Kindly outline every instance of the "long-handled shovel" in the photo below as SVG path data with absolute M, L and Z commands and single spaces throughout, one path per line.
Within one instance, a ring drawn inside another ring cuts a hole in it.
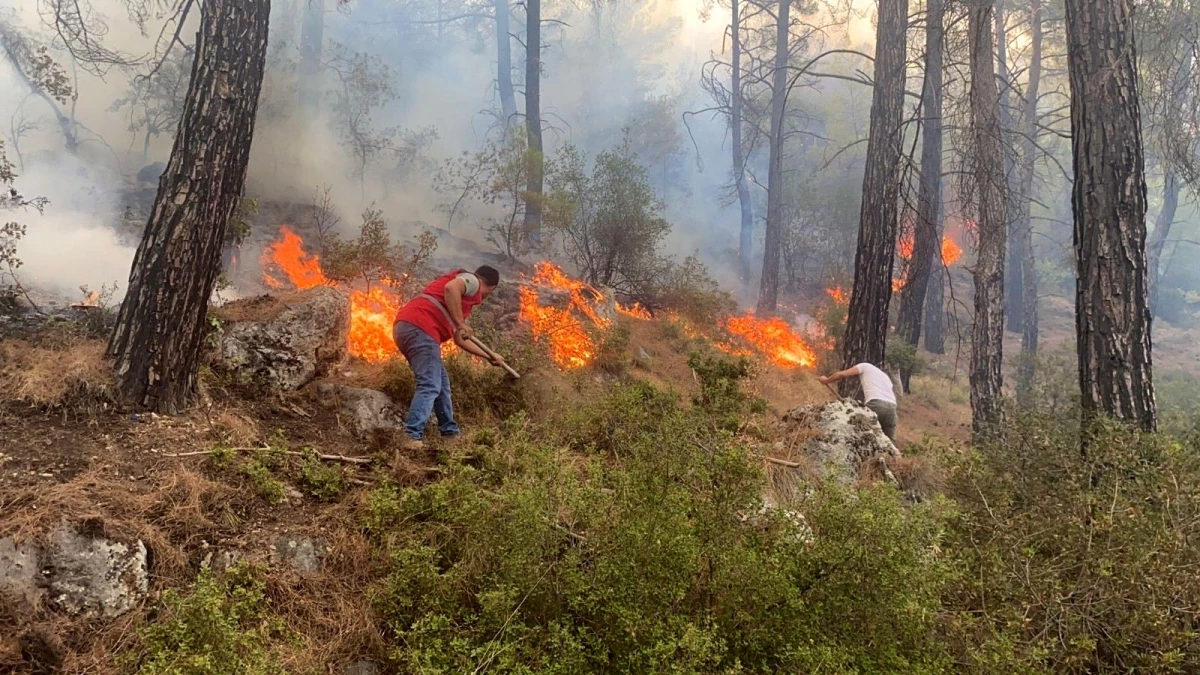
M 498 357 L 495 352 L 474 336 L 467 338 L 467 339 L 479 348 L 491 359 L 495 362 Z M 516 379 L 520 379 L 520 374 L 506 363 L 503 363 L 502 367 L 511 375 Z

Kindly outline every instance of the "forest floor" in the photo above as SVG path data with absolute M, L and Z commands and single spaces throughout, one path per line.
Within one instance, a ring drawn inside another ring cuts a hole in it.
M 340 412 L 310 386 L 298 392 L 243 397 L 207 382 L 200 406 L 180 416 L 139 415 L 115 404 L 100 338 L 22 339 L 0 339 L 0 536 L 36 537 L 57 521 L 89 519 L 103 524 L 105 532 L 133 534 L 147 542 L 154 554 L 152 599 L 166 589 L 186 585 L 214 551 L 239 551 L 251 559 L 269 560 L 273 543 L 281 537 L 315 537 L 330 543 L 324 565 L 317 575 L 272 574 L 267 594 L 289 608 L 288 623 L 301 639 L 287 649 L 286 663 L 305 671 L 328 672 L 352 659 L 379 657 L 384 646 L 370 612 L 369 593 L 384 570 L 360 527 L 370 490 L 385 481 L 411 486 L 436 480 L 445 449 L 435 440 L 422 452 L 400 455 L 395 434 L 358 437 Z M 548 363 L 523 376 L 531 422 L 559 418 L 580 403 L 600 395 L 618 379 L 640 379 L 690 399 L 700 389 L 688 361 L 690 343 L 663 320 L 621 319 L 631 329 L 626 357 L 645 351 L 650 361 L 617 376 L 592 367 L 565 373 Z M 44 610 L 31 617 L 0 609 L 0 672 L 28 667 L 21 653 L 28 632 L 37 630 L 62 652 L 65 672 L 122 672 L 111 656 L 130 646 L 135 627 L 155 610 L 147 603 L 108 627 L 68 620 Z M 914 379 L 914 394 L 901 398 L 898 444 L 902 451 L 930 436 L 953 448 L 966 448 L 970 419 L 965 352 L 932 358 L 925 372 Z M 817 382 L 814 369 L 762 366 L 746 389 L 767 402 L 766 410 L 745 421 L 743 432 L 765 457 L 779 438 L 779 415 L 797 406 L 829 402 L 833 395 Z M 332 499 L 315 491 L 302 458 L 289 454 L 271 477 L 221 465 L 209 452 L 222 447 L 249 453 L 268 446 L 297 452 L 308 447 L 322 454 L 374 459 L 371 464 L 332 463 L 346 489 Z M 1159 329 L 1158 362 L 1195 371 L 1200 344 L 1184 331 Z M 389 376 L 388 366 L 352 362 L 337 368 L 326 379 L 349 386 L 379 387 Z M 1052 305 L 1042 326 L 1047 352 L 1069 342 L 1069 308 Z M 501 422 L 468 410 L 463 415 L 468 437 Z

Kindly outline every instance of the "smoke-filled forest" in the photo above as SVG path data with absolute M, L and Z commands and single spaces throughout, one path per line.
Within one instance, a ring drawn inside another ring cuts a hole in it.
M 0 0 L 0 671 L 23 673 L 938 673 L 1188 673 L 1200 671 L 1200 453 L 1200 211 L 1200 5 L 1180 0 Z

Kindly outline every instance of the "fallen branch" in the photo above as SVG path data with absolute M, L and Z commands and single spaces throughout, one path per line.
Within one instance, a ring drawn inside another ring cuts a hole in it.
M 164 454 L 163 457 L 180 458 L 210 455 L 225 451 L 244 452 L 266 450 L 270 448 L 255 447 L 245 448 L 217 449 L 182 453 Z M 349 457 L 341 455 L 316 454 L 317 458 L 323 461 L 339 462 L 360 465 L 367 465 L 372 464 L 374 460 L 370 458 L 354 457 Z M 295 451 L 284 451 L 283 454 L 302 457 L 309 456 L 310 453 Z
M 802 468 L 806 465 L 798 462 L 789 461 L 767 456 L 761 457 L 768 462 L 778 465 L 790 468 Z

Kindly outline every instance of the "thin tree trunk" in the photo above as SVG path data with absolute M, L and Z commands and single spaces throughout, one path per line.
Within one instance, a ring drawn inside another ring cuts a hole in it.
M 926 297 L 924 315 L 924 332 L 925 350 L 933 354 L 945 354 L 945 321 L 946 317 L 945 292 L 946 276 L 948 272 L 943 261 L 939 258 L 934 261 L 934 268 L 931 274 Z
M 919 189 L 913 252 L 909 266 L 907 281 L 902 292 L 897 324 L 898 337 L 915 347 L 920 341 L 924 306 L 929 292 L 930 278 L 935 272 L 935 259 L 941 262 L 941 184 L 943 137 L 942 123 L 944 74 L 943 58 L 944 8 L 943 0 L 928 0 L 926 14 L 926 52 L 925 75 L 921 107 L 922 126 L 921 181 Z M 910 392 L 911 368 L 901 369 L 901 380 L 905 393 Z M 936 271 L 940 275 L 940 263 Z
M 968 9 L 971 81 L 970 94 L 974 159 L 973 185 L 978 216 L 978 254 L 974 272 L 975 294 L 970 377 L 973 436 L 977 439 L 997 438 L 1001 434 L 1003 422 L 1002 379 L 1005 255 L 1007 227 L 1007 199 L 996 74 L 993 68 L 992 0 L 973 0 Z
M 496 26 L 497 56 L 497 83 L 501 104 L 501 110 L 504 128 L 508 129 L 516 120 L 517 110 L 512 74 L 512 64 L 510 28 L 510 8 L 508 0 L 494 0 L 494 7 Z
M 1022 299 L 1020 304 L 1022 340 L 1017 376 L 1017 396 L 1019 405 L 1027 409 L 1032 406 L 1032 392 L 1039 344 L 1038 283 L 1032 235 L 1033 229 L 1031 214 L 1037 148 L 1034 141 L 1037 132 L 1038 114 L 1042 68 L 1043 41 L 1042 8 L 1041 0 L 1031 0 L 1030 67 L 1024 102 L 1023 131 L 1021 141 L 1021 164 L 1018 175 L 1017 213 L 1015 217 L 1014 245 L 1020 248 L 1020 266 Z
M 203 3 L 192 74 L 172 152 L 131 270 L 127 293 L 108 346 L 122 393 L 138 405 L 170 414 L 190 404 L 195 395 L 198 364 L 207 329 L 208 305 L 219 273 L 229 220 L 235 212 L 243 192 L 263 75 L 268 36 L 269 0 L 207 0 Z
M 732 40 L 731 75 L 731 128 L 734 178 L 740 209 L 739 250 L 739 272 L 743 284 L 749 284 L 752 275 L 753 257 L 753 208 L 750 191 L 746 180 L 745 163 L 745 149 L 743 145 L 743 128 L 742 66 L 741 68 L 742 46 L 740 35 L 740 0 L 731 0 L 732 11 L 731 28 Z
M 0 46 L 3 50 L 13 70 L 30 91 L 34 95 L 43 100 L 50 109 L 54 116 L 62 134 L 65 149 L 73 155 L 77 153 L 79 145 L 76 127 L 71 119 L 63 113 L 60 103 L 47 93 L 40 84 L 32 80 L 23 68 L 21 57 L 19 53 L 20 48 L 19 37 L 0 34 Z
M 899 167 L 902 154 L 903 131 L 901 127 L 906 70 L 906 34 L 908 14 L 908 0 L 880 0 L 875 53 L 875 76 L 855 267 L 855 279 L 849 307 L 843 347 L 843 362 L 848 365 L 865 362 L 881 365 L 885 354 L 899 211 Z M 843 380 L 843 396 L 855 390 L 854 380 Z
M 768 206 L 764 245 L 764 253 L 757 312 L 763 316 L 773 314 L 777 309 L 783 208 L 783 128 L 787 91 L 787 72 L 789 45 L 790 0 L 779 0 L 777 14 L 776 48 L 772 89 L 769 153 L 768 196 Z
M 1158 426 L 1152 374 L 1151 319 L 1148 304 L 1146 245 L 1146 191 L 1133 18 L 1133 0 L 1065 0 L 1072 123 L 1074 240 L 1077 271 L 1076 308 L 1077 343 L 1084 422 L 1105 415 L 1150 431 Z
M 541 72 L 540 53 L 540 0 L 526 0 L 526 79 L 525 83 L 526 127 L 528 139 L 529 166 L 527 180 L 527 190 L 528 196 L 525 209 L 524 224 L 526 232 L 535 245 L 540 243 L 544 164 L 542 128 L 540 113 L 540 76 Z
M 1016 144 L 1013 139 L 1015 127 L 1012 111 L 1012 89 L 1015 85 L 1009 68 L 1007 50 L 1008 46 L 1006 0 L 995 0 L 994 20 L 997 50 L 996 66 L 999 83 L 999 123 L 1001 128 L 1004 172 L 1007 180 L 1016 180 L 1015 162 Z M 1008 210 L 1008 239 L 1004 297 L 1005 319 L 1010 332 L 1023 332 L 1023 319 L 1022 304 L 1024 295 L 1022 269 L 1024 257 L 1023 242 L 1016 232 L 1020 226 L 1016 219 L 1020 211 L 1017 201 L 1024 199 L 1023 195 L 1010 191 Z
M 1181 187 L 1178 177 L 1173 170 L 1169 169 L 1164 177 L 1163 203 L 1155 223 L 1155 227 L 1149 238 L 1146 249 L 1149 303 L 1152 315 L 1157 311 L 1159 287 L 1162 275 L 1160 268 L 1162 255 L 1177 212 Z
M 323 56 L 325 13 L 325 0 L 306 0 L 301 29 L 299 76 L 299 102 L 302 114 L 313 120 L 319 115 L 321 100 L 321 63 Z

